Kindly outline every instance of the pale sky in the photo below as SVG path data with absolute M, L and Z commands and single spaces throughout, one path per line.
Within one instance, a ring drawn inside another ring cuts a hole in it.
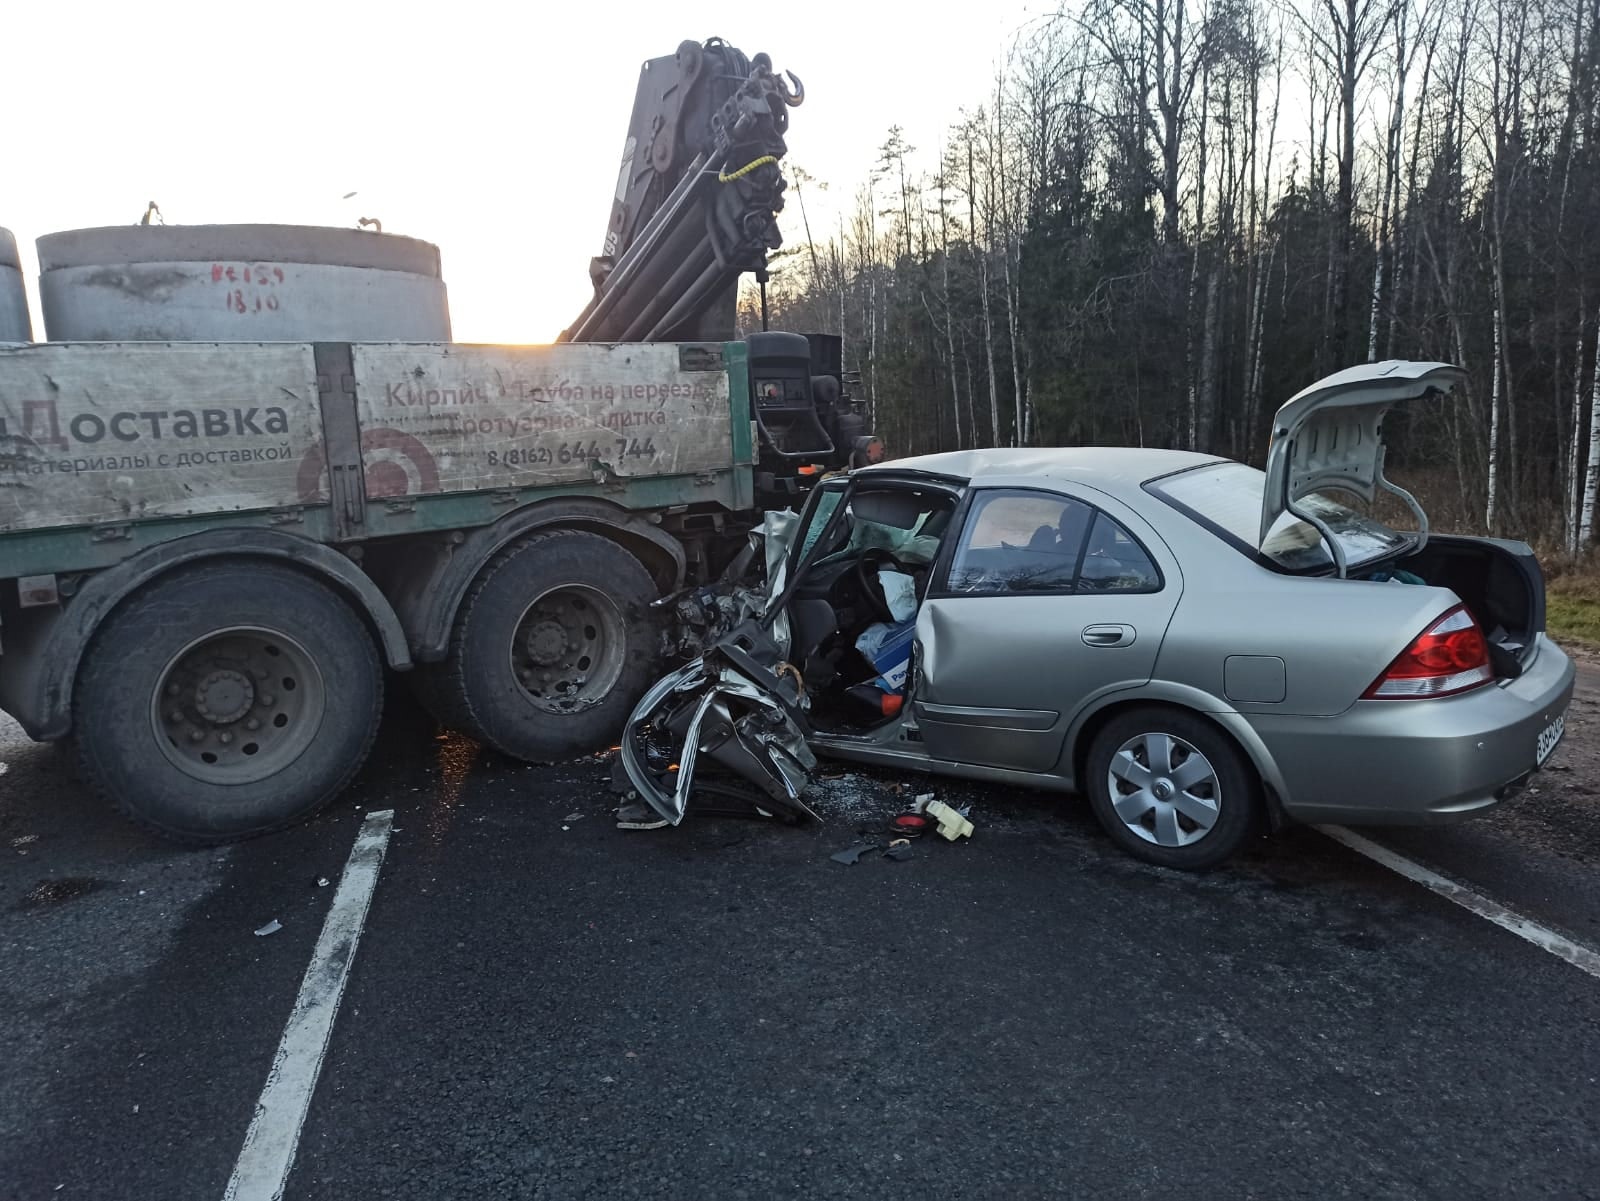
M 953 21 L 927 7 L 873 0 L 688 5 L 615 0 L 605 3 L 512 5 L 484 0 L 261 2 L 17 0 L 4 7 L 3 76 L 9 117 L 0 166 L 0 224 L 17 235 L 40 340 L 34 239 L 48 232 L 137 222 L 152 199 L 170 224 L 264 222 L 355 227 L 358 217 L 378 216 L 385 230 L 439 244 L 456 341 L 544 342 L 555 338 L 589 299 L 588 260 L 600 251 L 641 61 L 673 53 L 681 40 L 719 37 L 800 76 L 808 97 L 791 115 L 788 161 L 831 185 L 828 194 L 807 191 L 807 210 L 819 239 L 834 225 L 829 202 L 848 205 L 893 123 L 929 161 L 959 109 L 983 104 L 1012 29 L 1054 4 L 1021 0 L 966 6 Z M 803 238 L 791 173 L 790 201 L 779 221 L 787 244 Z

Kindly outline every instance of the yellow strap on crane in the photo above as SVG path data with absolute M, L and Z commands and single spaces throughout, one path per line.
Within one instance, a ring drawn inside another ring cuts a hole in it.
M 763 165 L 774 163 L 778 161 L 777 156 L 767 155 L 758 158 L 732 173 L 719 173 L 719 182 L 724 184 L 732 182 L 748 174 Z

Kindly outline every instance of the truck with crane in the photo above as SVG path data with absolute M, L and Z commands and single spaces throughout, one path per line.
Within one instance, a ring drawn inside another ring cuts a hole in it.
M 138 246 L 119 266 L 40 255 L 90 293 L 137 306 L 140 317 L 93 327 L 90 339 L 0 342 L 0 706 L 35 740 L 70 740 L 86 782 L 129 817 L 169 838 L 200 844 L 245 838 L 304 820 L 342 792 L 372 750 L 390 672 L 405 676 L 440 723 L 520 761 L 550 762 L 606 748 L 663 664 L 717 626 L 723 600 L 711 585 L 749 567 L 763 512 L 793 506 L 822 475 L 882 457 L 843 368 L 840 338 L 765 330 L 737 337 L 737 287 L 751 273 L 764 288 L 769 252 L 778 247 L 788 115 L 805 97 L 799 81 L 715 38 L 644 63 L 602 252 L 591 264 L 592 300 L 554 345 L 481 345 L 283 325 L 297 279 L 295 227 L 141 227 L 113 232 Z M 222 298 L 209 313 L 257 314 L 276 337 L 176 337 L 163 321 L 197 295 Z M 380 258 L 411 254 L 387 233 L 359 231 Z M 383 309 L 337 293 L 352 323 Z M 75 311 L 59 289 L 45 296 L 46 319 Z M 418 304 L 406 298 L 389 328 L 402 328 Z M 396 264 L 376 261 L 372 279 L 389 280 Z

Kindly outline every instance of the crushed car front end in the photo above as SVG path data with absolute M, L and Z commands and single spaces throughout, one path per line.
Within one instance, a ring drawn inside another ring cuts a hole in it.
M 768 816 L 815 817 L 801 796 L 816 765 L 794 683 L 768 670 L 755 656 L 772 645 L 751 626 L 736 631 L 699 658 L 656 683 L 641 700 L 624 729 L 620 751 L 624 769 L 641 799 L 672 825 L 680 824 L 687 812 L 691 793 L 704 790 L 748 799 L 751 808 Z

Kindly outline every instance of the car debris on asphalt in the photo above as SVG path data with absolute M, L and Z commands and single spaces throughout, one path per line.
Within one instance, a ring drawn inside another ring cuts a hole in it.
M 830 855 L 830 860 L 847 865 L 855 865 L 861 857 L 871 851 L 880 849 L 876 842 L 856 845 Z
M 890 825 L 891 830 L 902 838 L 911 838 L 920 837 L 929 827 L 931 823 L 924 814 L 913 812 L 898 815 L 891 820 Z
M 901 861 L 920 857 L 913 844 L 913 840 L 929 830 L 938 830 L 948 841 L 953 842 L 963 837 L 971 838 L 974 827 L 965 815 L 971 810 L 969 805 L 958 811 L 934 799 L 933 794 L 923 794 L 918 798 L 916 811 L 894 815 L 885 826 L 890 838 L 886 845 L 877 839 L 870 839 L 829 855 L 830 860 L 852 866 L 870 852 L 881 851 L 883 857 Z M 861 827 L 859 834 L 868 834 L 868 827 Z M 897 786 L 891 785 L 888 790 L 893 793 Z
M 918 857 L 913 847 L 905 839 L 897 839 L 887 845 L 874 841 L 857 844 L 829 856 L 830 860 L 849 866 L 855 865 L 864 857 L 877 851 L 879 857 L 898 861 L 902 861 Z
M 974 828 L 972 823 L 961 813 L 942 802 L 935 800 L 930 800 L 923 811 L 937 823 L 937 832 L 950 842 L 962 837 L 970 837 Z

